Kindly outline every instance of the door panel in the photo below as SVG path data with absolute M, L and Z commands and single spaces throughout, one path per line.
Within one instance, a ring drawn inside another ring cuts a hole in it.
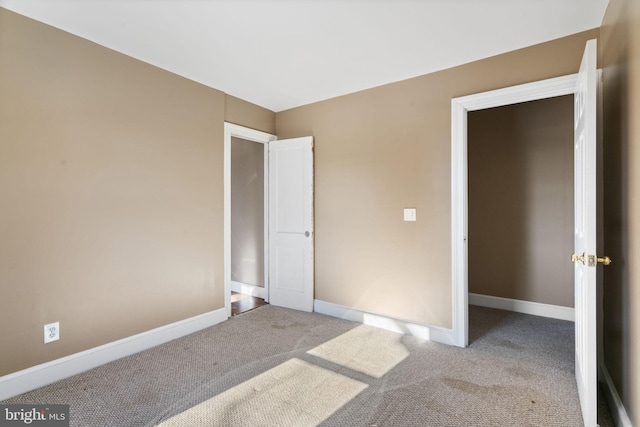
M 305 259 L 303 251 L 299 250 L 300 243 L 291 240 L 289 246 L 283 241 L 276 249 L 276 265 L 278 281 L 275 285 L 275 289 L 287 291 L 304 292 L 304 281 L 298 279 L 304 276 Z
M 303 177 L 304 169 L 304 153 L 305 147 L 291 144 L 282 145 L 283 141 L 279 141 L 274 149 L 273 158 L 277 166 L 275 169 L 275 185 L 276 197 L 275 201 L 277 225 L 276 225 L 278 233 L 304 233 L 305 229 L 306 210 L 304 195 L 304 181 Z
M 596 138 L 597 102 L 596 40 L 589 40 L 586 46 L 576 85 L 574 104 L 575 108 L 574 121 L 575 128 L 574 177 L 575 190 L 574 195 L 574 224 L 575 228 L 574 241 L 575 290 L 575 373 L 585 427 L 597 426 L 597 329 L 596 306 Z
M 312 136 L 287 140 L 274 141 L 269 144 L 269 232 L 270 286 L 269 295 L 271 304 L 306 311 L 313 311 L 314 281 L 313 244 L 314 240 L 313 225 L 313 141 Z

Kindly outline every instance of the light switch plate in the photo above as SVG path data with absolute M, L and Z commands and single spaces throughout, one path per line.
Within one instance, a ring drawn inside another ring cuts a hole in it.
M 416 209 L 414 208 L 405 208 L 404 211 L 404 221 L 416 221 Z

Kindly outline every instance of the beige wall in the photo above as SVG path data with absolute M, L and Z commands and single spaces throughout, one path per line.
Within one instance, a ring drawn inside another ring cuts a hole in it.
M 277 113 L 277 133 L 279 138 L 314 135 L 315 146 L 316 299 L 416 322 L 451 328 L 451 192 L 450 121 L 451 99 L 455 97 L 577 72 L 586 40 L 599 36 L 598 29 L 420 77 Z M 417 207 L 417 222 L 403 222 L 402 210 L 406 207 Z
M 468 234 L 469 272 L 469 292 L 487 295 L 570 307 L 574 305 L 573 265 L 567 260 L 573 249 L 573 95 L 472 112 L 468 114 L 469 228 Z
M 225 119 L 225 94 L 180 77 L 0 8 L 0 198 L 2 205 L 0 212 L 0 376 L 25 368 L 223 307 L 223 123 Z M 257 114 L 256 107 L 235 99 L 231 108 L 234 119 L 249 127 L 272 129 L 276 114 L 265 110 Z M 60 320 L 61 341 L 43 345 L 43 324 Z
M 264 144 L 233 137 L 231 137 L 231 144 L 231 280 L 241 283 L 264 287 L 264 159 Z
M 605 254 L 611 256 L 613 263 L 604 270 L 604 345 L 605 363 L 624 405 L 634 421 L 634 425 L 640 425 L 640 172 L 640 71 L 640 4 L 635 0 L 611 0 L 603 22 L 600 49 L 603 62 L 604 101 L 604 200 Z
M 275 113 L 264 108 L 227 94 L 225 97 L 225 121 L 236 124 L 248 127 L 268 133 L 275 134 Z

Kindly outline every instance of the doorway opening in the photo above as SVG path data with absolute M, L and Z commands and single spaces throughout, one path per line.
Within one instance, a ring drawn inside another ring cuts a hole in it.
M 225 225 L 225 305 L 228 317 L 251 310 L 269 302 L 268 284 L 268 143 L 277 138 L 273 135 L 231 124 L 225 122 Z
M 469 304 L 571 321 L 574 319 L 574 270 L 566 255 L 573 250 L 574 217 L 573 176 L 574 163 L 573 158 L 573 94 L 468 112 L 468 143 L 468 280 Z M 478 331 L 470 328 L 470 343 Z M 469 324 L 473 324 L 475 310 L 470 312 Z
M 265 304 L 268 299 L 265 289 L 267 278 L 265 263 L 265 219 L 266 215 L 265 196 L 265 155 L 264 144 L 232 136 L 231 141 L 231 289 L 231 312 L 232 316 L 251 310 Z
M 561 96 L 574 94 L 578 75 L 570 75 L 463 97 L 452 99 L 452 239 L 452 276 L 453 284 L 452 303 L 453 319 L 452 338 L 455 344 L 461 347 L 466 347 L 469 341 L 468 332 L 468 304 L 469 300 L 468 277 L 468 149 L 467 127 L 469 112 Z
M 574 94 L 560 96 L 472 111 L 467 113 L 468 230 L 468 344 L 476 349 L 490 349 L 497 352 L 515 348 L 526 357 L 534 359 L 541 368 L 540 381 L 553 381 L 562 377 L 570 384 L 575 361 L 574 286 L 574 267 L 567 256 L 573 252 L 574 234 Z M 606 408 L 601 413 L 605 418 Z

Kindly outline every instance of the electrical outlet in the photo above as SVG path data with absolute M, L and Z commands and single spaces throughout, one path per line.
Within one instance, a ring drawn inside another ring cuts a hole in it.
M 44 326 L 44 344 L 59 340 L 60 336 L 60 331 L 59 322 L 51 323 Z

